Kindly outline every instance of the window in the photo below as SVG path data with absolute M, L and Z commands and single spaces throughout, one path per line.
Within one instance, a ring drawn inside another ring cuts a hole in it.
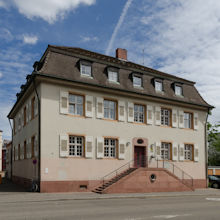
M 191 144 L 185 144 L 184 147 L 184 159 L 187 160 L 193 160 L 193 145 Z
M 138 87 L 142 87 L 142 78 L 137 76 L 133 76 L 133 86 Z
M 167 160 L 171 160 L 171 143 L 162 142 L 161 145 L 161 158 Z
M 24 159 L 28 158 L 27 157 L 27 154 L 26 141 L 24 141 Z
M 108 80 L 112 82 L 118 82 L 118 72 L 110 70 L 108 70 Z
M 69 94 L 69 113 L 75 115 L 83 116 L 84 114 L 84 97 L 82 96 L 77 95 Z
M 145 106 L 141 105 L 139 105 L 135 104 L 134 107 L 134 122 L 143 123 L 145 122 Z
M 80 68 L 81 75 L 90 76 L 91 78 L 91 65 L 82 64 L 81 63 Z
M 155 84 L 155 90 L 161 92 L 163 91 L 163 86 L 162 81 L 157 81 L 156 79 Z
M 183 95 L 182 90 L 182 86 L 178 85 L 175 85 L 175 94 L 179 96 L 182 96 Z
M 26 110 L 26 105 L 24 108 L 24 116 L 23 114 L 24 119 L 23 117 L 24 123 L 24 127 L 26 124 L 26 113 L 27 115 Z
M 104 101 L 104 118 L 114 120 L 116 120 L 116 111 L 117 103 L 115 101 L 105 100 Z
M 116 147 L 117 141 L 116 139 L 106 138 L 104 140 L 104 157 L 107 158 L 115 158 L 116 156 Z
M 34 135 L 31 139 L 31 148 L 32 158 L 34 158 L 35 157 L 34 150 L 35 137 Z
M 69 156 L 82 157 L 83 155 L 84 138 L 80 136 L 74 136 L 70 135 L 69 138 Z
M 171 126 L 171 110 L 167 109 L 161 109 L 161 125 L 170 126 Z
M 31 118 L 34 119 L 35 111 L 35 97 L 33 97 L 31 101 Z
M 193 116 L 192 118 L 192 113 L 190 113 L 184 112 L 184 128 L 188 128 L 191 129 L 192 127 L 192 120 Z

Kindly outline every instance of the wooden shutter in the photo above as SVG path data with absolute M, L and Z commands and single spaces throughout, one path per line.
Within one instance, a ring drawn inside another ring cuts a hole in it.
M 157 151 L 155 153 L 157 158 L 158 159 L 160 160 L 161 158 L 161 143 L 160 142 L 156 142 L 155 146 L 156 146 L 155 150 Z
M 97 137 L 97 158 L 103 158 L 104 156 L 104 138 L 102 137 Z
M 178 144 L 177 143 L 173 143 L 172 148 L 172 159 L 173 161 L 177 161 L 178 159 Z
M 119 143 L 118 148 L 119 146 L 118 153 L 118 159 L 125 159 L 125 153 L 126 141 L 121 139 L 119 139 Z
M 134 103 L 128 102 L 128 122 L 134 122 Z
M 179 110 L 179 128 L 184 128 L 184 112 L 181 110 Z
M 93 137 L 91 136 L 86 136 L 85 141 L 86 139 L 85 148 L 85 157 L 88 158 L 92 158 L 93 156 Z
M 35 135 L 34 142 L 34 156 L 37 157 L 38 155 L 38 135 Z
M 60 137 L 60 157 L 68 157 L 69 153 L 69 136 L 65 134 L 61 134 Z
M 86 117 L 88 117 L 92 118 L 93 116 L 93 96 L 86 95 L 85 108 L 86 114 L 85 112 Z
M 103 118 L 104 116 L 104 102 L 103 104 L 104 100 L 102 97 L 97 97 L 96 100 L 96 117 L 99 118 Z
M 125 121 L 125 102 L 123 101 L 119 101 L 118 104 L 118 120 L 121 121 Z
M 178 122 L 177 117 L 178 119 L 177 115 L 177 111 L 178 110 L 174 109 L 172 111 L 172 126 L 174 127 L 178 127 Z
M 63 114 L 68 114 L 68 107 L 69 103 L 68 99 L 69 95 L 68 92 L 60 91 L 60 113 Z M 35 103 L 37 101 L 36 99 Z
M 184 161 L 184 144 L 180 144 L 179 149 L 179 159 L 180 161 Z
M 160 124 L 161 126 L 161 107 L 157 106 L 155 108 L 155 124 L 159 126 Z
M 194 113 L 194 121 L 193 119 L 194 123 L 194 129 L 197 130 L 198 130 L 198 113 Z
M 147 124 L 151 124 L 152 126 L 153 122 L 153 106 L 149 105 L 147 105 Z
M 194 161 L 198 162 L 199 160 L 199 148 L 197 144 L 195 144 L 194 147 Z
M 37 116 L 38 114 L 38 99 L 36 95 L 35 97 L 35 101 L 34 112 L 34 116 Z

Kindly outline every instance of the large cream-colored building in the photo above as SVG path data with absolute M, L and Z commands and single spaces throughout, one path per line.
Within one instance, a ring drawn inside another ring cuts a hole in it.
M 206 187 L 206 163 L 207 159 L 206 136 L 206 125 L 208 113 L 212 106 L 206 103 L 196 89 L 193 82 L 127 61 L 127 51 L 123 49 L 117 49 L 116 58 L 77 48 L 53 46 L 48 47 L 39 62 L 35 62 L 33 74 L 27 76 L 27 83 L 21 86 L 21 91 L 17 96 L 17 101 L 8 116 L 14 123 L 12 146 L 13 146 L 12 177 L 14 181 L 28 186 L 33 180 L 39 184 L 41 192 L 69 191 L 91 191 L 111 193 L 112 192 L 139 192 L 184 190 L 196 188 Z M 104 185 L 97 186 L 104 181 Z

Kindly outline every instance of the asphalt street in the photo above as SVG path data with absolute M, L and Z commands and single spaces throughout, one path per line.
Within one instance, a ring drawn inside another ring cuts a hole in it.
M 50 219 L 75 219 L 79 220 L 90 219 L 95 220 L 104 219 L 111 220 L 115 219 L 122 220 L 168 219 L 204 220 L 220 220 L 220 196 L 208 196 L 204 195 L 192 196 L 179 196 L 171 197 L 167 196 L 163 197 L 158 196 L 156 197 L 125 198 L 81 199 L 63 199 L 63 197 L 59 199 L 59 194 L 54 200 L 46 200 L 47 194 L 38 194 L 37 199 L 26 199 L 27 193 L 19 193 L 20 198 L 19 201 L 15 199 L 11 199 L 3 201 L 0 196 L 0 220 L 21 219 L 45 219 L 43 220 Z

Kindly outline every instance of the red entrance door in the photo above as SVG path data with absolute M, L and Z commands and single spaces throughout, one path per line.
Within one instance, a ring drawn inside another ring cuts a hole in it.
M 145 167 L 146 165 L 146 151 L 145 153 L 146 148 L 144 147 L 135 146 L 134 153 L 134 163 L 135 167 Z

